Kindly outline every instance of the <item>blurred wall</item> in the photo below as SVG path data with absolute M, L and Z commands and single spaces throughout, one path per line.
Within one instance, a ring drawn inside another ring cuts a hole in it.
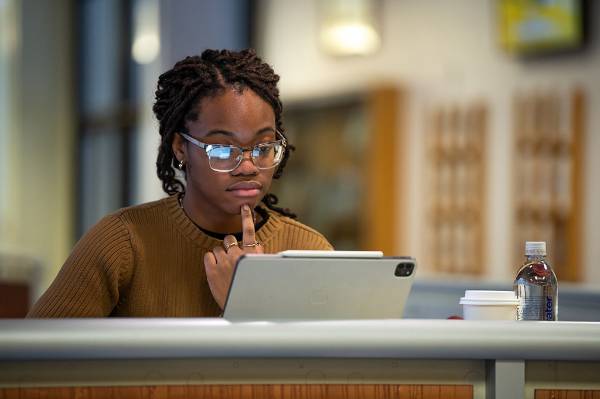
M 11 21 L 11 26 L 2 25 L 0 76 L 2 94 L 0 98 L 0 146 L 0 277 L 5 278 L 6 259 L 11 259 L 10 270 L 24 269 L 33 263 L 41 268 L 41 282 L 34 287 L 36 297 L 49 285 L 69 254 L 75 242 L 76 174 L 77 129 L 76 122 L 76 60 L 74 3 L 69 0 L 38 1 L 34 0 L 0 0 L 2 22 Z M 139 66 L 134 73 L 135 85 L 140 103 L 135 105 L 139 111 L 139 125 L 134 133 L 134 142 L 130 166 L 134 171 L 132 190 L 133 204 L 157 199 L 164 195 L 156 174 L 156 156 L 159 143 L 158 125 L 151 111 L 158 76 L 184 56 L 198 54 L 206 48 L 242 48 L 248 46 L 248 2 L 234 0 L 133 0 L 134 13 L 141 9 L 143 20 L 155 10 L 158 15 L 155 28 L 159 30 L 161 52 L 155 60 Z
M 135 176 L 133 180 L 135 185 L 134 202 L 139 203 L 154 200 L 165 195 L 156 174 L 155 165 L 159 142 L 158 124 L 152 113 L 152 106 L 159 74 L 171 68 L 178 61 L 190 55 L 198 55 L 206 48 L 219 48 L 240 49 L 248 46 L 248 2 L 235 0 L 180 0 L 176 1 L 158 0 L 159 6 L 160 34 L 160 55 L 157 60 L 141 67 L 139 77 L 142 102 L 139 106 L 141 116 L 139 129 L 136 135 Z
M 248 46 L 248 20 L 249 6 L 247 1 L 231 0 L 180 0 L 176 1 L 160 0 L 161 41 L 165 45 L 162 46 L 161 59 L 164 69 L 171 68 L 174 63 L 190 55 L 199 55 L 205 48 L 217 48 L 240 49 Z
M 600 284 L 600 268 L 593 267 L 595 259 L 600 258 L 600 231 L 593 228 L 600 220 L 600 183 L 593 173 L 600 169 L 600 157 L 593 156 L 600 147 L 600 113 L 594 112 L 600 102 L 600 47 L 596 40 L 585 53 L 525 63 L 508 57 L 499 49 L 494 37 L 494 1 L 455 0 L 451 2 L 408 0 L 382 0 L 383 47 L 380 52 L 368 58 L 336 59 L 322 54 L 316 44 L 317 0 L 263 0 L 257 3 L 260 53 L 282 77 L 280 84 L 284 100 L 304 99 L 364 88 L 375 82 L 387 81 L 408 88 L 410 95 L 409 129 L 411 154 L 410 189 L 399 187 L 404 196 L 409 191 L 409 210 L 397 222 L 398 226 L 408 223 L 411 231 L 419 231 L 423 212 L 422 205 L 422 110 L 430 103 L 441 98 L 484 98 L 490 101 L 490 168 L 488 172 L 489 223 L 488 266 L 490 279 L 505 281 L 512 276 L 515 265 L 509 265 L 510 197 L 511 122 L 510 117 L 511 94 L 519 87 L 584 85 L 588 96 L 587 131 L 584 264 L 586 282 Z M 0 251 L 23 254 L 42 263 L 45 270 L 44 285 L 50 282 L 68 255 L 74 243 L 75 173 L 75 137 L 72 5 L 71 1 L 4 0 L 3 7 L 10 3 L 17 21 L 10 61 L 3 58 L 1 67 L 10 69 L 9 83 L 1 88 L 10 92 L 9 118 L 2 120 L 0 195 Z M 186 55 L 199 53 L 206 47 L 242 48 L 249 44 L 246 30 L 247 2 L 234 0 L 157 0 L 160 12 L 160 58 L 142 68 L 139 75 L 143 114 L 137 139 L 135 203 L 151 200 L 163 195 L 155 170 L 156 151 L 159 141 L 157 124 L 150 112 L 158 75 Z M 413 255 L 419 257 L 427 243 L 421 242 L 421 234 L 411 234 L 409 244 Z M 593 7 L 592 22 L 600 18 L 600 7 Z
M 73 185 L 74 165 L 73 81 L 70 1 L 64 0 L 45 2 L 34 0 L 23 0 L 10 3 L 14 7 L 15 25 L 11 80 L 10 129 L 0 132 L 3 138 L 6 172 L 2 187 L 4 203 L 0 217 L 0 250 L 37 260 L 44 266 L 62 264 L 72 244 L 74 198 Z
M 511 186 L 512 129 L 511 112 L 512 96 L 517 89 L 547 87 L 569 88 L 574 85 L 584 86 L 588 98 L 586 129 L 584 224 L 583 239 L 583 275 L 587 283 L 600 284 L 600 267 L 595 267 L 595 261 L 600 258 L 600 230 L 593 228 L 600 224 L 600 183 L 594 172 L 600 170 L 600 158 L 594 155 L 600 148 L 600 113 L 594 112 L 600 105 L 600 43 L 593 38 L 589 49 L 582 53 L 527 62 L 520 61 L 502 52 L 496 39 L 495 0 L 474 1 L 470 0 L 436 1 L 408 0 L 381 0 L 383 46 L 377 54 L 364 58 L 339 59 L 323 54 L 317 44 L 318 11 L 317 0 L 302 1 L 286 0 L 262 0 L 257 8 L 259 15 L 258 47 L 262 55 L 282 77 L 280 87 L 284 101 L 314 98 L 366 88 L 375 83 L 388 82 L 407 88 L 409 101 L 408 125 L 411 160 L 409 187 L 397 187 L 404 195 L 409 194 L 408 211 L 401 213 L 396 225 L 405 227 L 407 220 L 411 231 L 420 233 L 410 235 L 408 246 L 418 259 L 429 244 L 421 242 L 424 213 L 423 204 L 423 124 L 427 105 L 444 98 L 461 100 L 482 98 L 488 102 L 490 111 L 488 146 L 489 166 L 487 173 L 488 216 L 486 258 L 487 277 L 492 280 L 511 281 L 517 266 L 512 264 L 510 235 L 512 217 Z M 600 8 L 592 4 L 591 24 L 600 20 Z

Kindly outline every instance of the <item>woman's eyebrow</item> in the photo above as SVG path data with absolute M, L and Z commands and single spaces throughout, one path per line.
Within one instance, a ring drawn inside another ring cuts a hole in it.
M 219 135 L 223 135 L 231 137 L 235 137 L 235 133 L 230 131 L 219 129 L 214 129 L 205 134 L 204 137 L 207 137 Z
M 208 133 L 203 136 L 205 137 L 209 137 L 218 135 L 222 135 L 230 137 L 235 137 L 235 132 L 230 131 L 221 129 L 213 129 L 208 132 Z M 259 130 L 255 133 L 255 137 L 266 133 L 275 133 L 275 129 L 272 127 L 266 127 Z
M 271 133 L 276 134 L 276 130 L 274 128 L 270 127 L 265 127 L 256 132 L 255 135 L 256 136 L 262 135 L 266 133 Z

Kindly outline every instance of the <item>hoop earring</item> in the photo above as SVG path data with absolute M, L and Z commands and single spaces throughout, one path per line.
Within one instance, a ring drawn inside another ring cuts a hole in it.
M 185 166 L 185 162 L 183 159 L 179 161 L 178 168 L 181 170 L 183 170 L 184 164 Z

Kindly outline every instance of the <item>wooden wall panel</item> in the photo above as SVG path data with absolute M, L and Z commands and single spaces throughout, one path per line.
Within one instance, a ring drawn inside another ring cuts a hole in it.
M 374 156 L 368 157 L 368 161 L 365 167 L 365 211 L 363 215 L 363 227 L 362 248 L 370 250 L 382 250 L 386 256 L 406 255 L 408 249 L 406 245 L 405 229 L 396 228 L 397 214 L 406 209 L 406 199 L 396 197 L 396 186 L 406 187 L 405 172 L 408 167 L 408 149 L 406 145 L 406 134 L 403 128 L 404 115 L 399 115 L 399 109 L 405 109 L 403 93 L 395 88 L 380 88 L 370 92 L 367 97 L 367 105 L 370 122 L 369 146 Z M 403 170 L 400 181 L 398 177 L 398 170 Z
M 535 390 L 534 398 L 537 399 L 600 399 L 600 390 Z
M 30 287 L 24 283 L 0 282 L 0 318 L 23 318 L 27 314 L 29 306 Z
M 332 384 L 266 384 L 264 385 L 178 385 L 103 387 L 64 387 L 42 388 L 10 388 L 0 389 L 0 399 L 21 399 L 25 398 L 42 399 L 113 399 L 117 398 L 140 399 L 152 398 L 157 399 L 167 398 L 174 399 L 280 399 L 459 399 L 473 399 L 473 387 L 469 385 L 406 385 L 384 384 L 354 384 L 350 385 Z
M 382 250 L 386 256 L 407 255 L 407 230 L 398 226 L 398 221 L 405 220 L 409 210 L 406 196 L 398 194 L 406 191 L 409 173 L 409 159 L 408 136 L 406 128 L 407 94 L 403 88 L 381 85 L 362 92 L 350 92 L 329 97 L 309 99 L 286 105 L 284 117 L 289 142 L 297 149 L 289 159 L 282 180 L 274 180 L 271 191 L 277 195 L 282 206 L 287 207 L 297 214 L 300 221 L 309 225 L 325 235 L 337 250 Z

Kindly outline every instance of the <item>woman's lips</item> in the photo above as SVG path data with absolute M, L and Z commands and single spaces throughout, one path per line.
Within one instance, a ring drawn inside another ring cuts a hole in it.
M 258 182 L 252 181 L 246 181 L 244 182 L 239 182 L 232 185 L 228 187 L 226 191 L 231 192 L 234 196 L 238 197 L 245 198 L 255 197 L 259 195 L 262 189 L 262 185 Z
M 255 197 L 259 195 L 260 191 L 259 189 L 237 189 L 233 190 L 228 190 L 235 196 L 244 198 Z

